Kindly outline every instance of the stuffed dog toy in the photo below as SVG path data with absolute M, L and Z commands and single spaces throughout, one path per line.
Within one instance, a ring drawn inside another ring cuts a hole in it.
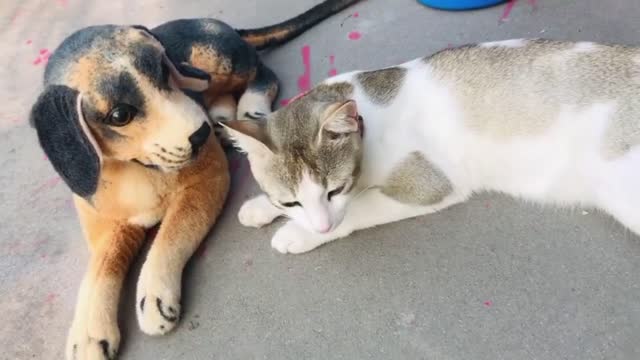
M 149 335 L 164 334 L 173 329 L 180 318 L 181 280 L 183 268 L 215 221 L 224 204 L 229 185 L 228 167 L 224 152 L 217 138 L 211 135 L 211 120 L 224 121 L 236 118 L 259 118 L 270 112 L 272 103 L 278 92 L 278 82 L 274 73 L 261 63 L 256 51 L 284 43 L 329 16 L 358 0 L 329 0 L 294 18 L 280 24 L 253 30 L 234 30 L 226 24 L 212 19 L 176 20 L 150 30 L 141 26 L 94 26 L 77 31 L 62 42 L 48 62 L 44 77 L 44 90 L 32 108 L 30 121 L 35 128 L 40 144 L 55 169 L 73 192 L 74 203 L 92 255 L 78 295 L 74 320 L 68 336 L 66 355 L 68 359 L 115 359 L 120 342 L 117 314 L 121 288 L 130 265 L 144 241 L 146 230 L 162 221 L 143 266 L 137 283 L 136 312 L 140 328 Z

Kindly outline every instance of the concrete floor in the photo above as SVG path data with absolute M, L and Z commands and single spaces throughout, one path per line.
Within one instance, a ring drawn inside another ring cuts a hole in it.
M 243 159 L 233 156 L 234 186 L 227 210 L 184 274 L 183 322 L 175 332 L 163 338 L 151 338 L 138 331 L 133 310 L 135 277 L 141 265 L 133 268 L 121 311 L 122 359 L 492 359 L 640 359 L 640 240 L 611 219 L 588 209 L 556 210 L 526 204 L 488 193 L 437 214 L 361 232 L 301 256 L 283 256 L 270 249 L 269 240 L 276 226 L 259 231 L 240 227 L 235 215 L 242 201 L 257 190 Z M 0 359 L 60 359 L 79 284 L 87 262 L 87 252 L 69 196 L 69 190 L 59 181 L 37 144 L 34 132 L 26 123 L 28 110 L 40 89 L 44 59 L 67 34 L 80 27 L 98 23 L 141 23 L 151 27 L 169 18 L 214 16 L 240 28 L 264 25 L 293 16 L 319 1 L 315 0 L 208 0 L 157 1 L 3 0 L 0 9 L 0 104 L 0 315 Z M 300 49 L 309 45 L 311 82 L 321 81 L 332 68 L 343 71 L 389 65 L 422 56 L 451 45 L 519 37 L 539 37 L 612 42 L 640 45 L 640 2 L 636 0 L 560 0 L 518 1 L 510 12 L 506 6 L 468 13 L 444 13 L 425 8 L 412 0 L 368 0 L 332 18 L 292 42 L 263 56 L 283 81 L 282 99 L 298 93 L 298 78 L 305 72 Z M 357 41 L 348 39 L 353 30 L 362 35 Z

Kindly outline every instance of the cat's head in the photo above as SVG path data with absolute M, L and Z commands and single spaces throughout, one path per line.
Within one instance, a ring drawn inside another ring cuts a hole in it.
M 228 124 L 227 132 L 237 147 L 246 152 L 256 181 L 274 205 L 282 209 L 286 215 L 309 230 L 321 233 L 330 231 L 339 225 L 344 217 L 347 204 L 354 195 L 354 190 L 359 176 L 362 153 L 361 125 L 359 121 L 356 104 L 353 100 L 339 101 L 317 101 L 310 97 L 300 99 L 269 115 L 266 121 L 236 121 Z

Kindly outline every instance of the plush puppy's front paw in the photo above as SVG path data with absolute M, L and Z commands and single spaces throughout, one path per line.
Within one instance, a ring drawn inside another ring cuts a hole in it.
M 237 112 L 237 118 L 243 120 L 260 120 L 266 118 L 271 111 L 271 101 L 264 93 L 258 92 L 246 91 L 241 97 L 238 103 Z
M 247 120 L 257 120 L 264 119 L 268 114 L 268 113 L 260 111 L 247 111 L 242 114 L 242 119 Z
M 238 214 L 238 218 L 241 224 L 248 227 L 254 227 L 259 228 L 271 223 L 277 217 L 281 214 L 280 211 L 271 204 L 265 195 L 261 195 L 257 197 L 246 201 L 241 207 Z
M 112 360 L 116 359 L 120 340 L 120 333 L 117 324 L 109 324 L 97 321 L 93 324 L 89 324 L 82 320 L 74 319 L 74 323 L 68 335 L 66 349 L 66 360 Z
M 284 254 L 288 253 L 293 254 L 298 254 L 307 252 L 326 242 L 321 239 L 319 235 L 311 233 L 291 221 L 290 221 L 280 228 L 274 235 L 271 242 L 271 246 L 279 252 Z
M 159 269 L 153 269 L 148 260 L 144 265 L 138 281 L 137 290 L 136 312 L 139 325 L 142 331 L 149 335 L 164 335 L 173 329 L 177 324 L 180 318 L 180 286 L 179 275 L 177 280 L 163 275 L 165 272 Z

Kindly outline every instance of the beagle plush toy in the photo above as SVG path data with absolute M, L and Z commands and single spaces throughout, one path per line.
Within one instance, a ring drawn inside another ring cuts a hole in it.
M 286 42 L 327 17 L 358 0 L 328 0 L 294 18 L 280 24 L 253 30 L 235 30 L 223 22 L 211 19 L 176 20 L 150 30 L 141 26 L 93 26 L 77 31 L 62 42 L 48 62 L 44 77 L 44 89 L 31 111 L 31 123 L 35 127 L 40 144 L 55 169 L 71 190 L 82 228 L 91 252 L 88 269 L 80 286 L 74 318 L 68 337 L 66 355 L 68 359 L 115 359 L 120 342 L 117 320 L 120 293 L 128 268 L 144 241 L 146 230 L 162 221 L 142 269 L 137 284 L 136 311 L 140 328 L 149 335 L 165 334 L 175 327 L 180 317 L 181 280 L 183 268 L 215 221 L 223 207 L 229 186 L 229 175 L 225 154 L 217 138 L 210 135 L 212 122 L 261 117 L 268 113 L 278 92 L 278 79 L 260 60 L 256 51 Z

